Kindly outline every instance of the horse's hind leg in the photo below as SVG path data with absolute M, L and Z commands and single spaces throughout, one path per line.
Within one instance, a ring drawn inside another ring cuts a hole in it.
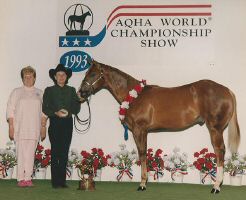
M 222 185 L 223 179 L 223 169 L 224 165 L 225 147 L 223 137 L 223 129 L 222 131 L 218 131 L 218 129 L 213 127 L 214 128 L 208 127 L 209 129 L 211 140 L 214 149 L 215 155 L 216 153 L 217 165 L 216 181 L 215 183 L 212 190 L 211 189 L 211 193 L 219 193 L 220 191 L 220 186 Z
M 138 150 L 139 158 L 139 159 L 141 163 L 141 182 L 139 188 L 138 186 L 138 191 L 142 191 L 146 190 L 147 174 L 146 158 L 147 146 L 147 132 L 146 132 L 142 130 L 137 129 L 139 128 L 135 128 L 133 131 L 133 136 Z

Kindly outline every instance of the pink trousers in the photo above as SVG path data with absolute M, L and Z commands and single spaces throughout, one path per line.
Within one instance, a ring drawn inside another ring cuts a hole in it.
M 32 178 L 34 162 L 35 152 L 37 145 L 38 141 L 36 140 L 22 139 L 24 140 L 20 140 L 16 141 L 16 145 L 17 161 L 17 181 L 26 180 L 31 180 Z

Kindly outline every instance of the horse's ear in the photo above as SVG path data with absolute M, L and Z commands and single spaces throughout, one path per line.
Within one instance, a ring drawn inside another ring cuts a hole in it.
M 93 59 L 92 64 L 100 68 L 101 67 L 101 63 L 100 63 L 95 60 L 94 61 Z
M 87 63 L 91 66 L 92 66 L 94 61 L 92 57 L 91 59 L 87 59 Z
M 99 64 L 100 63 L 95 60 L 93 60 L 94 65 L 95 64 Z

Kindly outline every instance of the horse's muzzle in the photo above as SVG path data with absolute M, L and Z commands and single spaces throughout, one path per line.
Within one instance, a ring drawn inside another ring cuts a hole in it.
M 90 91 L 84 91 L 80 90 L 80 96 L 85 99 L 87 99 L 90 95 L 91 94 Z

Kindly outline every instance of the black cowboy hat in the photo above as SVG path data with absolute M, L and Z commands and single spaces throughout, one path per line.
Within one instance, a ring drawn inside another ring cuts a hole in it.
M 65 68 L 63 64 L 58 64 L 56 68 L 54 69 L 50 69 L 49 71 L 49 75 L 51 79 L 55 82 L 56 82 L 55 77 L 56 73 L 60 71 L 61 71 L 65 72 L 67 76 L 67 81 L 72 75 L 72 70 L 68 68 Z

